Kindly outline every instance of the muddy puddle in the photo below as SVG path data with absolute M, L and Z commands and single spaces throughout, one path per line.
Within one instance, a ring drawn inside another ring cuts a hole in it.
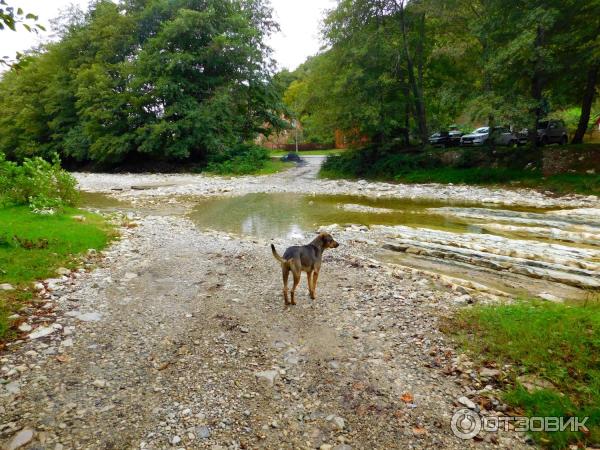
M 343 226 L 354 224 L 370 226 L 376 225 L 420 227 L 463 233 L 482 233 L 486 232 L 482 227 L 470 223 L 462 218 L 434 212 L 436 208 L 471 208 L 482 205 L 426 200 L 391 199 L 379 199 L 366 197 L 335 195 L 307 195 L 283 193 L 271 194 L 259 193 L 236 197 L 206 199 L 199 202 L 191 215 L 192 220 L 201 228 L 216 229 L 242 235 L 249 235 L 264 239 L 299 237 L 324 225 L 337 224 Z
M 79 193 L 79 205 L 85 208 L 96 209 L 103 211 L 129 210 L 134 207 L 128 202 L 119 200 L 113 197 L 104 194 L 81 191 Z

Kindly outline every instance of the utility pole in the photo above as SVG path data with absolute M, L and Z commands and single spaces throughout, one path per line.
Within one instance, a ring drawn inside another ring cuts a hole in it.
M 295 119 L 293 122 L 293 123 L 295 130 L 295 152 L 298 153 L 298 123 Z

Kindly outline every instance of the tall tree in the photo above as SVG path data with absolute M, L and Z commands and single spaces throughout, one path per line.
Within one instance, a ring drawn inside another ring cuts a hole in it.
M 283 125 L 281 99 L 271 79 L 273 65 L 265 37 L 276 28 L 265 0 L 129 0 L 118 4 L 108 0 L 97 0 L 84 15 L 72 14 L 61 29 L 61 40 L 29 55 L 20 71 L 11 70 L 0 82 L 0 107 L 5 112 L 0 119 L 0 150 L 13 158 L 59 151 L 63 156 L 74 160 L 108 164 L 152 158 L 160 159 L 204 161 L 244 141 Z

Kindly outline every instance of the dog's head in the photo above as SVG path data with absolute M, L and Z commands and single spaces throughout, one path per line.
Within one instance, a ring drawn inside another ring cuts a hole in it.
M 317 239 L 320 243 L 322 248 L 325 249 L 335 248 L 339 247 L 339 243 L 333 239 L 333 238 L 329 233 L 323 232 L 318 235 Z

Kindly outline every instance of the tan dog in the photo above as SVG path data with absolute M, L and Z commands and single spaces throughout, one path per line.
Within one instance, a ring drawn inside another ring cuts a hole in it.
M 289 273 L 292 272 L 294 281 L 291 293 L 291 304 L 296 306 L 295 295 L 295 290 L 300 281 L 302 271 L 307 272 L 307 277 L 310 297 L 314 300 L 316 297 L 316 288 L 324 250 L 331 248 L 337 248 L 339 245 L 329 233 L 320 233 L 310 244 L 302 246 L 293 246 L 288 248 L 282 258 L 277 252 L 273 243 L 271 246 L 273 256 L 281 263 L 284 287 L 283 290 L 285 305 L 289 305 L 288 292 L 288 283 Z

